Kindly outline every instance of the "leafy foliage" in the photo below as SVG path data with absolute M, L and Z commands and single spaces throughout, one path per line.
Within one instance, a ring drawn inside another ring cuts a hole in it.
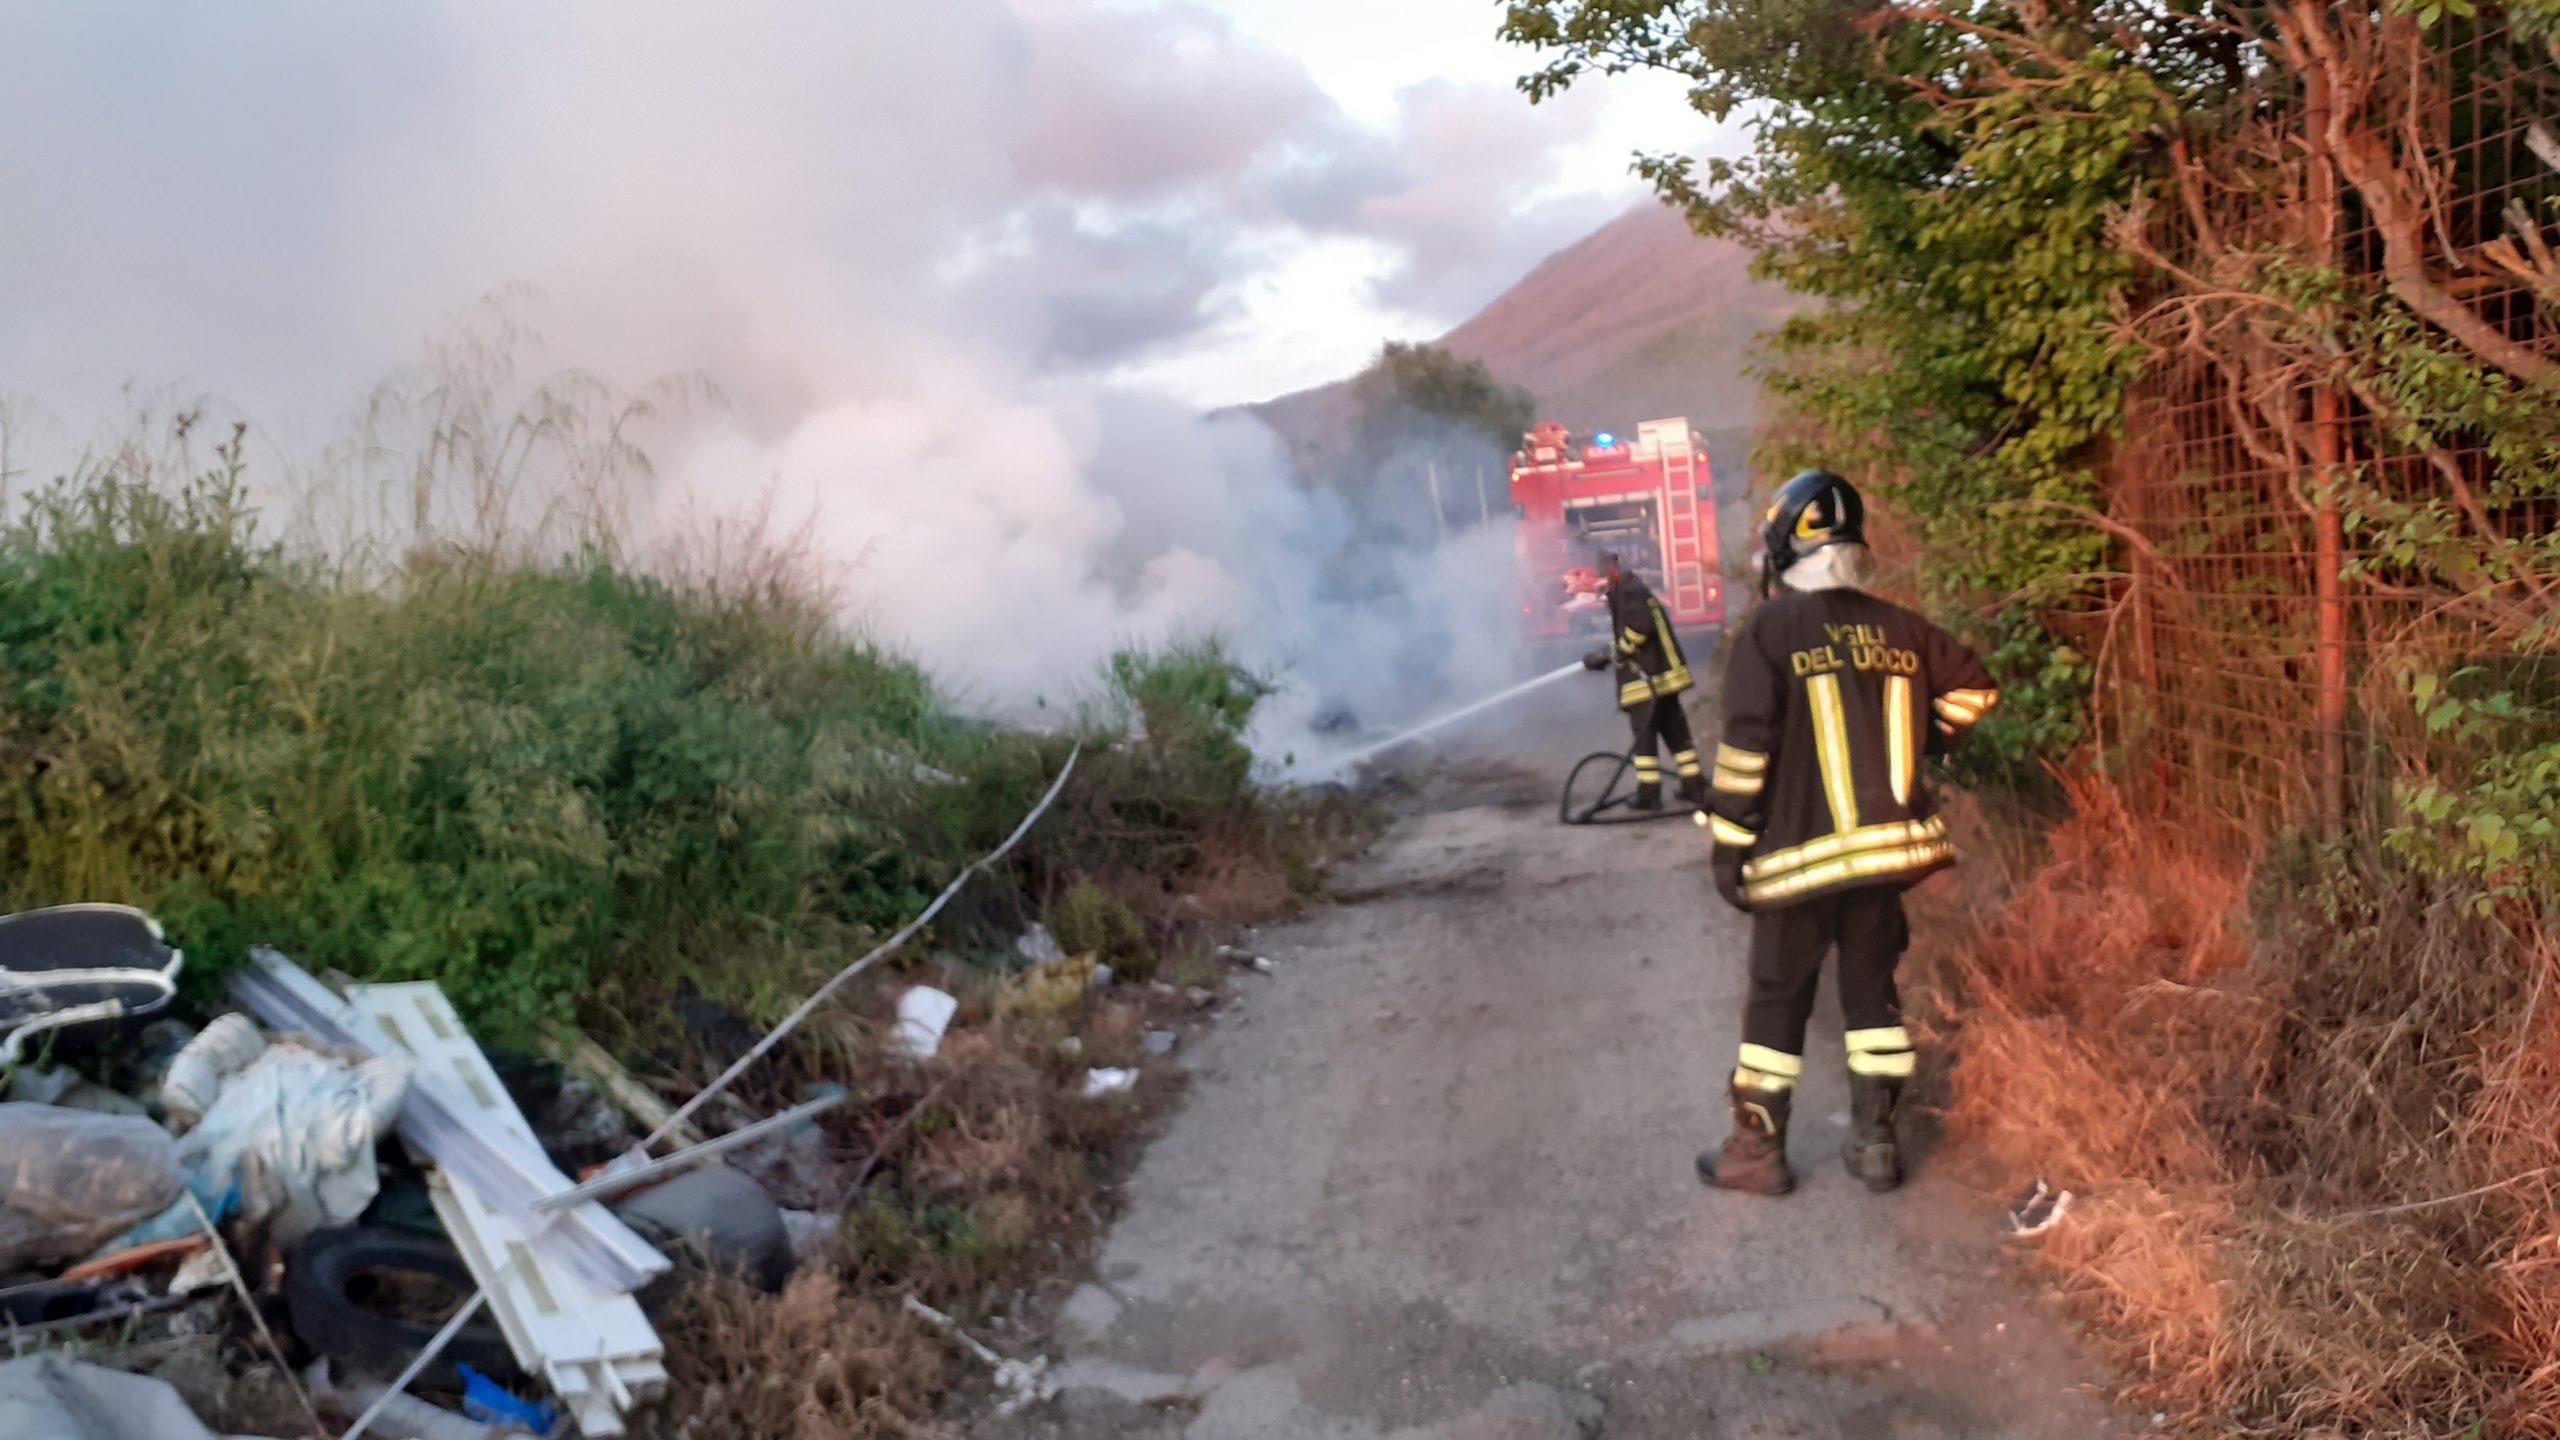
M 2174 27 L 2133 6 L 2038 8 L 2041 24 L 1996 6 L 1894 8 L 1871 0 L 1541 0 L 1511 5 L 1505 33 L 1554 57 L 1522 85 L 1537 100 L 1592 74 L 1641 65 L 1685 75 L 1696 107 L 1716 120 L 1742 114 L 1755 142 L 1748 156 L 1699 165 L 1683 155 L 1644 156 L 1637 168 L 1704 233 L 1740 236 L 1756 245 L 1760 272 L 1830 303 L 1792 318 L 1775 336 L 1766 389 L 1787 417 L 1759 458 L 1776 473 L 1816 463 L 1881 479 L 1931 557 L 1927 573 L 1942 604 L 1984 609 L 2008 692 L 2008 728 L 2044 741 L 2076 739 L 2087 672 L 2051 673 L 2063 648 L 2019 643 L 2034 617 L 2086 603 L 2107 544 L 2099 532 L 2055 520 L 2064 509 L 2086 508 L 2140 355 L 2114 323 L 2137 272 L 2108 229 L 2155 168 L 2156 138 L 2211 73 L 2183 45 L 2145 46 L 2148 63 L 2134 63 L 2129 38 L 2174 39 Z
M 1535 400 L 1526 390 L 1498 382 L 1480 361 L 1464 359 L 1431 345 L 1389 341 L 1352 383 L 1356 410 L 1353 427 L 1360 451 L 1379 454 L 1412 433 L 1416 417 L 1440 421 L 1499 450 L 1508 451 L 1535 420 Z
M 1075 738 L 1001 731 L 956 720 L 915 667 L 834 630 L 820 602 L 766 589 L 744 598 L 666 582 L 600 554 L 539 566 L 457 551 L 423 554 L 390 586 L 349 586 L 258 539 L 235 447 L 212 470 L 168 491 L 105 474 L 42 491 L 0 536 L 0 794 L 0 904 L 12 909 L 84 899 L 137 903 L 162 915 L 205 984 L 257 942 L 366 978 L 432 978 L 502 1038 L 577 1017 L 648 1016 L 683 978 L 743 1005 L 798 992 L 863 933 L 895 925 L 1020 820 Z M 1090 753 L 1074 798 L 1037 829 L 1004 875 L 953 922 L 1009 931 L 1085 871 L 1178 864 L 1209 825 L 1288 847 L 1250 787 L 1240 733 L 1262 691 L 1212 644 L 1118 657 L 1110 700 L 1083 723 Z

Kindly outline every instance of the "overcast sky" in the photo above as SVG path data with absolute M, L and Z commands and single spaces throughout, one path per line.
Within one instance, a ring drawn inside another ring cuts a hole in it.
M 357 7 L 312 0 L 185 6 L 0 0 L 0 188 L 9 218 L 0 223 L 0 389 L 80 412 L 123 381 L 211 390 L 260 412 L 327 410 L 484 291 L 518 281 L 541 289 L 597 335 L 586 363 L 747 364 L 762 340 L 808 323 L 788 284 L 819 307 L 937 284 L 1039 317 L 1011 334 L 1050 372 L 1111 376 L 1205 405 L 1259 398 L 1345 373 L 1383 338 L 1435 335 L 1638 197 L 1625 168 L 1634 147 L 1702 144 L 1706 129 L 1667 80 L 1630 77 L 1533 109 L 1511 87 L 1531 58 L 1499 43 L 1492 0 L 980 0 L 722 5 L 420 3 Z M 851 205 L 811 196 L 894 176 L 895 188 Z
M 1423 554 L 1391 568 L 1421 578 L 1406 610 L 1372 598 L 1346 617 L 1323 584 L 1354 519 L 1292 481 L 1266 431 L 1199 413 L 1350 374 L 1385 339 L 1434 337 L 1637 199 L 1627 152 L 1706 139 L 1673 86 L 1631 78 L 1532 109 L 1512 87 L 1532 59 L 1498 45 L 1493 0 L 232 0 L 217 5 L 0 0 L 0 464 L 30 470 L 132 434 L 133 394 L 247 420 L 262 513 L 299 520 L 342 506 L 319 543 L 399 547 L 458 529 L 466 486 L 414 480 L 454 428 L 428 413 L 388 430 L 350 418 L 387 377 L 406 395 L 447 394 L 453 343 L 492 292 L 536 339 L 513 341 L 522 376 L 574 367 L 629 387 L 667 376 L 707 379 L 718 400 L 654 421 L 651 473 L 629 484 L 627 545 L 681 545 L 715 519 L 767 513 L 848 573 L 847 613 L 992 708 L 1033 702 L 1130 641 L 1216 629 L 1320 691 L 1384 696 L 1389 682 L 1469 650 L 1450 624 L 1510 625 L 1502 567 Z

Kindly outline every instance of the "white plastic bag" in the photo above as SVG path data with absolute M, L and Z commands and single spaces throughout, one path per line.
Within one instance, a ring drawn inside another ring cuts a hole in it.
M 0 1103 L 0 1271 L 79 1258 L 128 1227 L 163 1211 L 178 1195 L 181 1170 L 169 1135 L 147 1119 L 35 1104 Z
M 929 1059 L 937 1054 L 942 1038 L 958 1008 L 956 996 L 932 987 L 916 985 L 901 995 L 898 1007 L 898 1019 L 890 1038 L 889 1049 L 892 1054 L 911 1060 Z
M 241 1216 L 252 1221 L 274 1216 L 276 1241 L 286 1245 L 323 1226 L 351 1222 L 368 1207 L 379 1190 L 375 1142 L 397 1122 L 413 1066 L 405 1057 L 379 1057 L 351 1066 L 288 1042 L 274 1046 L 223 1085 L 219 1098 L 178 1148 L 178 1159 L 190 1185 L 200 1194 L 219 1193 L 238 1182 Z

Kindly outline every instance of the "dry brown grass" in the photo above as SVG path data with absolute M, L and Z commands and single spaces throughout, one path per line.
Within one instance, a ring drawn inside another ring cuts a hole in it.
M 2471 913 L 2463 897 L 2411 876 L 2368 847 L 2335 847 L 2246 865 L 2127 812 L 2111 791 L 2086 781 L 2071 786 L 2075 812 L 2000 904 L 1935 915 L 1942 957 L 1925 984 L 1938 1038 L 1955 1040 L 1946 1104 L 1958 1153 L 2007 1182 L 2036 1173 L 2080 1195 L 2073 1213 L 2032 1252 L 2122 1353 L 2144 1399 L 2182 1415 L 2195 1434 L 2560 1437 L 2560 1243 L 2551 1236 L 2560 1169 L 2560 1005 L 2551 944 Z
M 952 1390 L 982 1378 L 978 1366 L 900 1306 L 907 1295 L 949 1312 L 985 1341 L 1003 1334 L 987 1323 L 1080 1252 L 1109 1213 L 1103 1183 L 1172 1081 L 1152 1075 L 1138 1099 L 1085 1100 L 1078 1092 L 1088 1065 L 1135 1065 L 1143 1056 L 1140 1033 L 1159 1018 L 1126 992 L 1092 993 L 1062 1014 L 1009 1018 L 998 1015 L 993 977 L 958 985 L 964 1006 L 935 1059 L 916 1066 L 887 1061 L 876 1041 L 906 980 L 888 979 L 850 1002 L 845 1043 L 785 1047 L 779 1073 L 757 1079 L 775 1105 L 815 1079 L 842 1082 L 860 1101 L 826 1118 L 828 1165 L 802 1166 L 827 1193 L 787 1199 L 843 1209 L 842 1241 L 830 1261 L 805 1265 L 781 1295 L 764 1295 L 727 1280 L 691 1289 L 659 1326 L 670 1357 L 674 1391 L 640 1433 L 663 1440 L 837 1440 L 947 1436 L 933 1419 Z
M 643 1417 L 636 1433 L 659 1440 L 875 1440 L 879 1437 L 942 1437 L 948 1433 L 913 1418 L 929 1412 L 948 1379 L 949 1362 L 942 1343 L 893 1301 L 860 1294 L 833 1270 L 811 1269 L 796 1275 L 779 1296 L 767 1296 L 729 1280 L 705 1281 L 688 1292 L 661 1324 L 676 1399 Z

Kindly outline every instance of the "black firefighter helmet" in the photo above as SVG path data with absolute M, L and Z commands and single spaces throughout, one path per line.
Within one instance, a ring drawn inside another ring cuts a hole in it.
M 1807 555 L 1830 544 L 1863 542 L 1864 503 L 1854 486 L 1842 476 L 1823 469 L 1807 469 L 1795 475 L 1780 487 L 1765 515 L 1762 527 L 1761 583 L 1764 594 L 1773 589 L 1788 568 Z

